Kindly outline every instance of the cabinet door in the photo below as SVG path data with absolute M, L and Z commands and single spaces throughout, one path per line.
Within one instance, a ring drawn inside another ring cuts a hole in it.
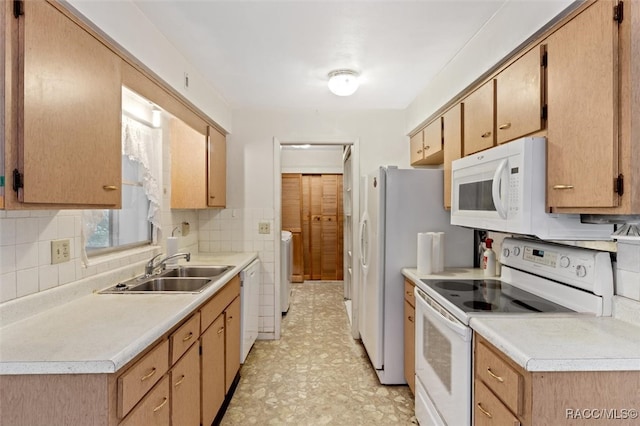
M 451 179 L 452 161 L 462 157 L 463 137 L 462 133 L 463 119 L 463 104 L 458 104 L 443 114 L 443 129 L 444 151 L 443 165 L 444 173 L 444 205 L 445 209 L 451 209 Z
M 463 100 L 465 114 L 464 119 L 464 156 L 490 148 L 495 145 L 495 122 L 494 118 L 495 102 L 495 80 L 491 80 L 477 89 Z
M 199 345 L 192 345 L 188 351 L 173 368 L 170 375 L 171 379 L 171 416 L 173 425 L 188 426 L 200 426 L 200 370 Z
M 404 303 L 404 372 L 405 378 L 410 389 L 415 395 L 415 309 L 406 299 Z
M 618 27 L 613 18 L 612 2 L 602 1 L 593 4 L 550 36 L 546 41 L 548 58 L 547 73 L 548 132 L 547 151 L 547 200 L 550 207 L 612 207 L 618 205 L 618 195 L 614 191 L 614 180 L 618 175 L 618 157 L 617 114 L 618 107 L 617 54 Z
M 424 159 L 422 164 L 427 165 L 437 165 L 442 164 L 444 152 L 443 149 L 442 121 L 442 117 L 439 117 L 427 126 L 424 131 L 424 140 L 423 144 L 424 154 Z
M 413 167 L 413 165 L 419 165 L 421 161 L 422 161 L 424 157 L 423 144 L 423 129 L 410 138 L 410 163 Z
M 221 314 L 201 336 L 201 346 L 202 350 L 201 361 L 201 421 L 203 425 L 210 425 L 213 421 L 217 413 L 224 401 L 226 392 L 225 383 L 225 327 L 224 314 Z
M 181 209 L 201 209 L 207 207 L 207 184 L 206 169 L 207 149 L 205 136 L 178 119 L 172 119 L 170 125 L 171 157 L 171 207 Z
M 208 207 L 226 207 L 226 136 L 209 126 L 208 161 Z
M 496 76 L 496 109 L 497 143 L 503 143 L 535 132 L 543 128 L 542 108 L 543 104 L 543 77 L 542 56 L 544 52 L 544 46 L 537 46 L 530 50 Z
M 24 14 L 19 19 L 21 72 L 19 107 L 23 112 L 18 131 L 19 155 L 19 170 L 24 174 L 24 187 L 19 194 L 20 201 L 27 203 L 97 205 L 121 207 L 121 59 L 50 4 L 43 1 L 23 2 Z
M 226 308 L 225 313 L 226 326 L 225 337 L 225 393 L 228 392 L 235 377 L 240 367 L 240 342 L 241 338 L 240 311 L 240 297 L 238 297 Z

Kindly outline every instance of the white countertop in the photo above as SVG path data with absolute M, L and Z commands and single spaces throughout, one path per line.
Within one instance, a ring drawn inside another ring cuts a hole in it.
M 222 264 L 235 266 L 211 286 L 197 294 L 89 294 L 0 328 L 0 374 L 51 374 L 114 373 L 192 312 L 257 257 L 256 253 L 232 253 L 193 256 L 189 265 Z
M 547 316 L 506 316 L 502 315 L 475 317 L 471 318 L 470 325 L 474 330 L 528 371 L 640 371 L 640 327 L 611 317 L 596 317 L 584 314 L 569 314 L 562 316 L 551 315 Z

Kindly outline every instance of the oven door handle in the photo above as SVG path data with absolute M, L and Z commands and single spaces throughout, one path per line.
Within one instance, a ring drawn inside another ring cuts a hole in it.
M 444 316 L 442 312 L 432 306 L 427 299 L 427 295 L 417 288 L 415 288 L 415 292 L 417 307 L 416 319 L 422 316 L 419 314 L 422 312 L 432 320 L 446 327 L 454 332 L 465 342 L 471 341 L 472 334 L 471 329 L 452 317 L 450 318 Z M 432 303 L 437 305 L 436 301 Z M 443 310 L 445 308 L 439 308 Z
M 507 219 L 507 210 L 503 204 L 501 196 L 500 185 L 503 179 L 503 175 L 507 168 L 508 164 L 508 159 L 503 159 L 498 166 L 493 177 L 492 184 L 492 196 L 495 208 L 497 212 L 502 219 Z

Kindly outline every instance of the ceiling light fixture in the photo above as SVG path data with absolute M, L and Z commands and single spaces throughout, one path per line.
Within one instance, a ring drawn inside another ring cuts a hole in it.
M 338 96 L 351 96 L 359 87 L 358 75 L 355 71 L 343 69 L 330 72 L 328 76 L 329 77 L 328 86 L 331 92 Z

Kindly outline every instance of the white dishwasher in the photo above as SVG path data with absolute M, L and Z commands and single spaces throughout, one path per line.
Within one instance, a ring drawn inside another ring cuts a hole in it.
M 256 259 L 244 269 L 240 272 L 241 284 L 241 340 L 240 363 L 243 364 L 248 354 L 258 335 L 259 327 L 259 302 L 260 280 L 260 260 Z

